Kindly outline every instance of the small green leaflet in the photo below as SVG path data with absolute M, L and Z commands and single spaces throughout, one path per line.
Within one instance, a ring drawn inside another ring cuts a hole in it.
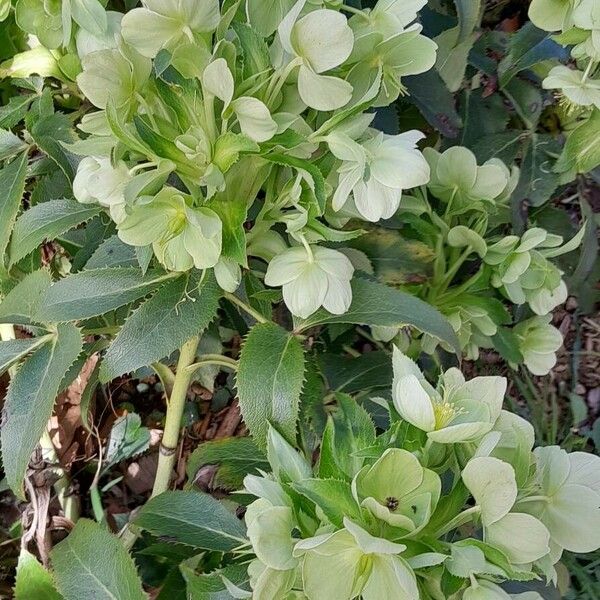
M 245 422 L 258 446 L 262 448 L 266 447 L 266 438 L 269 422 L 276 426 L 278 430 L 291 440 L 296 438 L 296 424 L 299 412 L 299 401 L 304 375 L 304 352 L 299 340 L 290 333 L 274 323 L 264 323 L 254 326 L 250 331 L 242 348 L 237 376 L 237 386 L 240 408 Z
M 35 249 L 46 240 L 53 240 L 67 231 L 87 221 L 98 214 L 102 210 L 99 206 L 91 204 L 83 204 L 71 199 L 58 199 L 39 204 L 24 212 L 18 219 L 15 225 L 10 245 L 10 264 L 13 265 Z
M 198 271 L 191 275 L 184 274 L 168 282 L 153 296 L 139 307 L 128 319 L 107 352 L 100 370 L 100 381 L 108 381 L 122 374 L 150 364 L 170 354 L 191 337 L 204 331 L 216 315 L 221 292 L 212 273 L 206 273 L 204 279 Z
M 42 298 L 51 284 L 51 277 L 49 271 L 41 269 L 25 276 L 5 297 L 0 303 L 0 323 L 23 324 L 28 324 L 36 322 L 35 317 Z
M 178 273 L 165 273 L 161 271 L 149 271 L 145 276 L 138 268 L 107 268 L 84 271 L 65 278 L 53 284 L 48 290 L 39 308 L 37 318 L 43 322 L 61 322 L 85 319 L 100 315 L 125 305 L 146 295 L 167 281 L 178 276 Z
M 28 145 L 24 142 L 16 135 L 9 131 L 0 128 L 0 160 L 4 160 L 22 152 L 28 148 Z
M 104 527 L 88 519 L 80 519 L 66 539 L 57 544 L 50 553 L 54 577 L 59 590 L 66 600 L 80 600 L 84 598 L 93 598 L 97 600 L 147 600 L 147 596 L 144 592 L 133 561 L 121 541 Z
M 15 600 L 30 600 L 34 599 L 53 600 L 63 600 L 63 598 L 57 591 L 54 585 L 51 574 L 41 565 L 35 557 L 25 549 L 22 549 L 19 558 L 16 573 L 16 582 L 14 592 L 14 596 Z
M 25 184 L 27 165 L 27 154 L 23 153 L 22 155 L 0 170 L 0 190 L 2 190 L 2 194 L 0 198 L 0 254 L 4 257 L 14 223 L 20 207 Z M 4 262 L 4 258 L 2 258 L 2 266 Z
M 387 326 L 393 327 L 410 325 L 443 341 L 455 348 L 456 352 L 460 354 L 460 347 L 457 337 L 447 319 L 436 309 L 427 303 L 410 294 L 389 287 L 385 285 L 363 277 L 355 277 L 351 284 L 353 295 L 352 303 L 348 311 L 342 315 L 333 315 L 324 310 L 319 310 L 307 319 L 299 322 L 298 330 L 302 331 L 317 325 L 336 323 L 346 323 Z
M 22 485 L 30 457 L 38 442 L 51 415 L 56 395 L 59 391 L 62 379 L 82 350 L 83 344 L 80 331 L 73 324 L 61 324 L 57 326 L 56 333 L 49 341 L 34 352 L 21 366 L 10 384 L 6 397 L 4 422 L 1 432 L 2 457 L 7 480 L 11 488 L 18 497 L 24 499 Z
M 136 525 L 158 536 L 166 536 L 174 541 L 209 550 L 229 552 L 246 542 L 244 525 L 237 517 L 226 509 L 220 502 L 209 495 L 192 491 L 168 491 L 149 500 L 141 509 L 134 521 Z

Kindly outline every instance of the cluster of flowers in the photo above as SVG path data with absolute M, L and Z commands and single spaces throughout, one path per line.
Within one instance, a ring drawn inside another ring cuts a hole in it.
M 427 147 L 423 152 L 430 167 L 430 179 L 425 190 L 416 190 L 400 207 L 400 217 L 438 252 L 431 284 L 414 291 L 434 304 L 446 315 L 458 335 L 464 355 L 470 359 L 477 359 L 480 348 L 491 348 L 499 327 L 510 323 L 511 319 L 493 290 L 497 290 L 502 300 L 527 307 L 533 316 L 518 323 L 512 330 L 525 364 L 533 374 L 545 375 L 555 364 L 557 351 L 562 344 L 562 335 L 551 324 L 551 311 L 567 300 L 567 290 L 562 271 L 550 260 L 578 248 L 584 233 L 584 228 L 564 245 L 562 237 L 533 226 L 521 236 L 501 234 L 509 219 L 509 201 L 519 179 L 519 169 L 513 166 L 511 171 L 497 158 L 478 166 L 475 155 L 467 148 L 454 146 L 441 153 Z M 388 341 L 397 336 L 397 330 L 373 333 L 379 340 Z M 426 336 L 421 344 L 425 351 L 432 352 L 439 342 Z M 459 271 L 465 262 L 469 266 L 463 272 Z
M 249 505 L 245 517 L 255 559 L 248 565 L 253 597 L 258 600 L 348 600 L 359 597 L 368 600 L 466 599 L 481 600 L 520 598 L 530 600 L 541 597 L 535 591 L 511 597 L 499 584 L 513 579 L 524 581 L 542 578 L 556 582 L 555 566 L 563 551 L 588 552 L 600 547 L 600 457 L 580 452 L 568 453 L 556 446 L 534 448 L 534 432 L 529 422 L 501 409 L 507 381 L 500 377 L 477 377 L 467 382 L 456 368 L 443 373 L 436 388 L 427 382 L 417 365 L 396 349 L 394 353 L 393 406 L 389 407 L 392 427 L 378 438 L 366 415 L 353 419 L 351 429 L 339 428 L 330 420 L 324 436 L 318 465 L 314 468 L 272 427 L 268 434 L 268 455 L 273 473 L 245 477 L 245 491 L 259 498 Z M 248 593 L 229 585 L 233 597 L 249 597 Z
M 560 2 L 545 0 L 533 0 L 529 10 L 529 15 L 532 21 L 537 27 L 550 32 L 562 32 L 556 38 L 561 44 L 572 46 L 571 55 L 582 69 L 563 66 L 553 67 L 543 83 L 545 89 L 559 89 L 564 96 L 572 105 L 600 109 L 600 79 L 594 79 L 594 74 L 600 61 L 600 4 L 595 0 L 565 0 Z
M 338 230 L 346 212 L 373 222 L 392 215 L 398 208 L 403 190 L 428 182 L 429 166 L 416 145 L 423 135 L 416 131 L 394 136 L 385 135 L 369 127 L 375 114 L 363 112 L 370 107 L 390 104 L 404 91 L 401 77 L 426 71 L 435 63 L 436 44 L 421 34 L 421 26 L 413 23 L 425 0 L 407 3 L 382 0 L 370 11 L 339 5 L 334 9 L 300 0 L 282 12 L 261 10 L 250 1 L 245 15 L 233 8 L 221 15 L 218 0 L 169 2 L 147 1 L 124 15 L 109 11 L 102 37 L 79 28 L 76 38 L 81 70 L 76 79 L 80 90 L 98 110 L 84 116 L 79 128 L 89 136 L 68 147 L 73 153 L 83 155 L 74 182 L 74 195 L 81 203 L 98 203 L 108 209 L 122 241 L 138 247 L 151 246 L 157 259 L 169 270 L 213 269 L 221 288 L 234 292 L 250 255 L 268 261 L 265 284 L 283 287 L 283 299 L 293 314 L 304 319 L 321 307 L 339 315 L 350 307 L 353 264 L 342 251 L 321 246 L 320 242 L 343 242 L 361 233 Z M 64 41 L 64 23 L 46 38 L 48 23 L 32 19 L 20 25 L 53 48 Z

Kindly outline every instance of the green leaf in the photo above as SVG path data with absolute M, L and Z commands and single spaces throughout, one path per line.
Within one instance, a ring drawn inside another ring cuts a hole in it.
M 25 116 L 29 106 L 35 97 L 34 93 L 29 95 L 19 95 L 11 97 L 6 104 L 0 107 L 0 127 L 5 128 L 11 128 L 18 124 Z
M 528 139 L 528 133 L 521 130 L 509 130 L 484 136 L 471 146 L 479 164 L 485 162 L 491 158 L 498 158 L 508 164 L 512 164 L 522 148 L 524 140 Z
M 16 363 L 41 345 L 47 342 L 49 338 L 43 337 L 39 338 L 29 338 L 0 341 L 0 374 L 2 374 L 12 365 Z
M 110 267 L 128 267 L 137 265 L 136 252 L 135 247 L 126 244 L 115 234 L 105 240 L 99 245 L 85 264 L 86 270 Z
M 319 325 L 333 323 L 347 323 L 396 327 L 410 325 L 421 331 L 446 342 L 460 353 L 460 345 L 452 328 L 444 316 L 432 306 L 412 295 L 389 287 L 385 285 L 363 277 L 356 277 L 352 282 L 353 299 L 348 311 L 342 315 L 333 315 L 322 309 L 313 314 L 307 319 L 300 322 L 298 327 L 300 331 Z
M 481 0 L 454 0 L 459 22 L 459 41 L 463 41 L 471 35 L 478 23 L 481 6 Z
M 147 596 L 144 592 L 134 563 L 121 541 L 104 527 L 88 519 L 80 519 L 66 539 L 57 544 L 50 553 L 55 581 L 60 592 L 66 600 L 80 600 L 84 598 L 99 600 L 147 600 Z
M 107 26 L 107 16 L 103 6 L 96 0 L 70 0 L 72 15 L 74 21 L 83 29 L 100 38 L 106 34 Z
M 239 587 L 241 586 L 248 587 L 248 564 L 235 564 L 229 565 L 224 568 L 208 573 L 198 574 L 184 563 L 180 565 L 180 571 L 186 583 L 187 600 L 232 600 L 233 596 L 228 592 L 224 580 L 224 578 Z
M 17 496 L 24 499 L 22 484 L 30 457 L 38 442 L 51 415 L 56 396 L 59 392 L 61 381 L 82 350 L 83 344 L 80 331 L 73 324 L 60 324 L 56 330 L 56 335 L 36 351 L 23 363 L 10 383 L 5 402 L 5 417 L 1 433 L 3 463 L 9 485 Z
M 257 474 L 259 468 L 268 472 L 270 468 L 265 455 L 250 437 L 232 437 L 202 443 L 194 450 L 187 460 L 186 471 L 189 481 L 193 482 L 201 469 L 207 465 L 215 469 L 211 479 L 210 489 L 234 490 L 241 488 L 244 477 L 248 474 Z
M 326 517 L 337 527 L 343 527 L 343 522 L 345 516 L 353 520 L 361 520 L 361 509 L 352 495 L 350 485 L 348 482 L 336 479 L 306 479 L 299 482 L 290 484 L 296 491 L 305 496 L 321 508 Z
M 263 38 L 250 26 L 244 23 L 238 22 L 233 22 L 232 26 L 239 40 L 243 53 L 243 74 L 245 79 L 250 78 L 262 72 L 266 78 L 271 67 L 268 47 Z
M 168 491 L 149 500 L 141 509 L 134 521 L 136 525 L 158 536 L 167 536 L 169 539 L 199 548 L 223 552 L 229 552 L 246 542 L 245 529 L 242 522 L 218 501 L 209 495 L 193 491 Z
M 28 148 L 28 145 L 17 136 L 11 132 L 0 128 L 0 162 L 8 158 L 12 157 Z
M 112 427 L 107 444 L 104 467 L 106 469 L 124 460 L 140 454 L 148 449 L 150 442 L 150 433 L 147 427 L 141 426 L 141 419 L 138 414 L 129 412 L 116 420 Z
M 6 296 L 0 303 L 0 323 L 23 324 L 30 324 L 36 322 L 36 315 L 41 301 L 52 282 L 49 271 L 45 269 L 40 269 L 25 276 Z
M 85 271 L 66 277 L 50 286 L 39 308 L 37 316 L 41 321 L 60 322 L 85 319 L 100 315 L 125 305 L 146 295 L 168 280 L 178 276 L 176 273 L 165 273 L 161 271 L 150 271 L 145 275 L 137 268 L 129 267 L 127 268 L 108 268 Z
M 71 122 L 67 116 L 60 113 L 55 113 L 50 115 L 43 115 L 33 123 L 29 130 L 30 134 L 37 146 L 51 158 L 59 167 L 70 181 L 73 180 L 78 159 L 63 147 L 62 142 L 72 143 L 74 137 L 72 133 Z
M 72 199 L 59 199 L 39 204 L 24 212 L 18 219 L 15 225 L 10 245 L 10 264 L 13 265 L 35 249 L 46 240 L 53 240 L 73 228 L 89 220 L 100 212 L 101 208 L 97 205 L 87 204 L 82 204 Z
M 390 355 L 382 351 L 366 352 L 357 357 L 346 357 L 328 353 L 318 355 L 318 361 L 330 390 L 348 393 L 354 393 L 377 388 L 390 388 L 392 381 L 392 372 Z
M 63 600 L 63 597 L 59 594 L 54 585 L 51 574 L 41 565 L 35 557 L 25 549 L 22 549 L 20 554 L 16 571 L 16 582 L 14 592 L 14 596 L 15 600 L 31 600 L 35 599 L 46 600 Z
M 524 359 L 519 347 L 519 343 L 518 339 L 511 329 L 506 327 L 499 327 L 496 334 L 492 338 L 494 349 L 507 361 L 517 364 L 522 364 Z
M 0 170 L 0 189 L 3 193 L 0 197 L 0 254 L 4 257 L 9 241 L 12 229 L 18 212 L 21 205 L 21 201 L 24 190 L 27 167 L 27 154 L 25 153 Z M 2 258 L 2 265 L 4 262 L 4 258 Z
M 237 376 L 237 386 L 240 408 L 245 422 L 259 447 L 265 448 L 269 422 L 276 426 L 279 431 L 291 440 L 296 438 L 296 424 L 299 412 L 299 401 L 304 375 L 304 355 L 302 347 L 298 339 L 274 323 L 263 323 L 255 326 L 251 329 L 242 348 Z
M 107 352 L 100 370 L 100 380 L 105 382 L 125 373 L 133 371 L 140 367 L 149 365 L 153 362 L 169 355 L 193 335 L 202 333 L 214 318 L 216 314 L 221 293 L 212 273 L 204 277 L 197 270 L 191 276 L 187 274 L 181 275 L 176 279 L 169 281 L 157 291 L 155 295 L 141 305 L 128 319 Z

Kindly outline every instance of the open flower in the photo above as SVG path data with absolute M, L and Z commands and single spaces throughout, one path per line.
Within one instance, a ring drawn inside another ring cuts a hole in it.
M 449 205 L 449 211 L 454 214 L 459 214 L 467 210 L 485 210 L 494 204 L 494 200 L 502 194 L 509 182 L 506 168 L 501 167 L 494 161 L 489 161 L 478 167 L 475 155 L 465 147 L 455 146 L 442 153 L 438 152 L 432 148 L 425 148 L 424 154 L 431 168 L 431 178 L 428 186 L 432 194 Z
M 551 325 L 552 315 L 537 316 L 521 322 L 514 327 L 513 332 L 517 337 L 519 344 L 519 349 L 522 355 L 526 367 L 535 375 L 546 375 L 556 363 L 556 353 L 563 343 L 562 335 L 559 330 Z
M 221 252 L 222 232 L 222 224 L 216 213 L 210 209 L 202 207 L 196 208 L 191 206 L 191 198 L 172 187 L 165 187 L 155 196 L 145 203 L 139 202 L 119 225 L 118 234 L 121 240 L 128 244 L 136 246 L 145 246 L 151 244 L 158 259 L 167 268 L 174 271 L 184 271 L 194 267 L 201 269 L 213 268 L 218 261 Z
M 321 74 L 343 64 L 352 52 L 354 37 L 346 18 L 341 12 L 327 9 L 318 9 L 297 20 L 307 0 L 299 0 L 278 26 L 279 38 L 284 51 L 299 65 L 298 76 L 298 91 L 303 102 L 309 107 L 324 111 L 334 110 L 347 104 L 352 94 L 352 86 L 347 82 L 337 77 Z
M 352 297 L 350 282 L 354 269 L 349 259 L 342 253 L 332 249 L 315 246 L 290 248 L 272 259 L 269 264 L 265 278 L 265 283 L 270 286 L 283 286 L 283 298 L 291 313 L 302 318 L 307 318 L 321 306 L 333 314 L 343 314 L 348 310 Z
M 575 105 L 586 106 L 594 106 L 600 110 L 600 80 L 594 80 L 589 78 L 581 71 L 561 65 L 553 68 L 542 83 L 544 89 L 560 89 L 563 95 Z
M 132 177 L 127 166 L 123 161 L 118 161 L 114 167 L 109 158 L 87 156 L 80 161 L 73 183 L 73 192 L 76 199 L 83 204 L 96 203 L 109 209 L 112 219 L 118 224 L 126 217 L 125 206 L 124 190 Z
M 392 448 L 387 450 L 373 465 L 364 467 L 354 478 L 352 486 L 354 498 L 376 517 L 392 526 L 405 530 L 407 535 L 413 535 L 422 529 L 428 522 L 440 497 L 441 483 L 437 474 L 430 470 L 423 468 L 416 457 L 411 453 L 402 449 Z
M 382 133 L 374 135 L 371 139 L 359 144 L 343 133 L 335 133 L 328 136 L 328 143 L 331 151 L 339 159 L 343 161 L 338 169 L 339 183 L 332 200 L 332 208 L 338 212 L 347 202 L 351 193 L 358 212 L 368 221 L 376 222 L 383 218 L 389 218 L 398 210 L 403 190 L 423 185 L 429 180 L 429 166 L 415 144 L 425 136 L 420 132 L 415 130 L 391 137 Z
M 303 560 L 302 569 L 305 594 L 312 600 L 349 600 L 358 596 L 366 600 L 418 600 L 419 596 L 415 575 L 410 567 L 399 554 L 406 550 L 406 546 L 373 536 L 350 520 L 344 517 L 344 529 L 300 541 L 295 545 L 294 554 Z
M 529 9 L 529 17 L 536 27 L 548 31 L 558 31 L 562 29 L 567 29 L 572 26 L 571 18 L 572 12 L 577 0 L 532 0 Z
M 537 487 L 530 496 L 521 500 L 518 508 L 538 517 L 549 530 L 553 542 L 567 550 L 580 553 L 591 552 L 600 548 L 600 458 L 591 454 L 582 452 L 568 453 L 557 446 L 537 447 L 534 451 L 536 462 L 536 479 Z
M 154 58 L 163 47 L 172 50 L 183 40 L 203 43 L 201 36 L 215 30 L 220 20 L 219 4 L 217 0 L 204 0 L 200 3 L 195 0 L 166 1 L 162 0 L 144 0 L 142 8 L 134 8 L 126 13 L 122 21 L 122 35 L 126 42 L 135 48 L 143 55 L 149 58 Z
M 402 353 L 398 348 L 394 348 L 393 361 L 394 373 L 393 392 L 393 402 L 401 417 L 423 431 L 427 432 L 429 439 L 439 443 L 457 443 L 473 441 L 479 438 L 491 430 L 501 411 L 506 385 L 506 378 L 493 376 L 478 377 L 466 382 L 462 374 L 455 367 L 449 370 L 440 378 L 438 389 L 434 389 L 426 380 L 416 364 Z
M 479 512 L 483 529 L 484 540 L 504 553 L 511 563 L 519 565 L 533 563 L 549 553 L 550 534 L 542 522 L 530 514 L 522 512 L 512 512 L 518 493 L 515 472 L 511 465 L 493 457 L 475 457 L 468 462 L 461 475 L 463 482 L 471 493 L 476 503 L 474 509 Z

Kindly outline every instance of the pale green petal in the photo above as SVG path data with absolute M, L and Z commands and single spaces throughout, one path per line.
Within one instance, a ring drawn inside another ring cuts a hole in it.
M 594 551 L 600 547 L 600 495 L 589 488 L 581 485 L 567 484 L 562 486 L 557 493 L 553 495 L 541 519 L 548 528 L 554 540 L 567 550 L 579 553 L 585 553 Z
M 222 100 L 226 108 L 231 102 L 234 91 L 234 83 L 233 76 L 225 59 L 223 58 L 217 58 L 207 66 L 202 75 L 202 86 L 204 91 L 213 95 Z
M 438 159 L 436 169 L 436 174 L 441 184 L 451 186 L 456 185 L 462 189 L 469 190 L 474 186 L 477 175 L 477 163 L 474 154 L 466 148 L 459 146 L 448 148 Z
M 275 287 L 283 285 L 292 281 L 299 277 L 305 270 L 309 261 L 306 249 L 300 246 L 287 249 L 274 257 L 269 263 L 264 281 L 266 285 Z
M 401 514 L 393 512 L 375 499 L 367 496 L 362 502 L 361 505 L 369 511 L 376 518 L 389 524 L 394 527 L 400 528 L 412 533 L 415 529 L 415 523 L 411 518 Z
M 473 496 L 477 504 L 481 509 L 481 514 L 483 525 L 488 526 L 506 515 L 514 504 L 517 497 L 517 487 L 514 470 L 511 465 L 493 457 L 480 457 L 470 460 L 462 472 L 462 480 Z
M 344 517 L 344 526 L 354 539 L 357 545 L 364 554 L 376 554 L 393 555 L 398 554 L 406 550 L 406 546 L 402 544 L 392 542 L 386 539 L 373 536 L 361 527 L 346 517 Z
M 548 374 L 557 362 L 557 356 L 553 353 L 540 353 L 529 350 L 523 352 L 524 362 L 528 370 L 534 375 L 543 376 Z
M 534 24 L 541 29 L 548 31 L 557 31 L 562 29 L 571 8 L 571 0 L 532 0 L 528 10 L 529 17 Z
M 238 119 L 242 132 L 256 142 L 263 142 L 272 138 L 277 131 L 277 124 L 272 118 L 268 108 L 264 103 L 257 99 L 252 97 L 240 97 L 233 101 L 231 105 Z
M 425 185 L 429 180 L 430 173 L 429 166 L 423 155 L 417 149 L 407 148 L 402 143 L 398 143 L 393 139 L 384 140 L 376 154 L 370 166 L 373 177 L 385 186 L 393 188 L 404 189 Z
M 307 318 L 317 310 L 322 305 L 327 293 L 328 285 L 328 279 L 326 273 L 313 263 L 306 268 L 297 278 L 283 285 L 283 297 L 286 305 L 292 314 L 301 318 Z
M 452 425 L 433 431 L 428 432 L 428 438 L 435 442 L 439 443 L 450 444 L 454 443 L 474 441 L 480 438 L 492 429 L 493 422 L 466 422 L 461 424 Z
M 508 183 L 508 178 L 503 169 L 498 166 L 491 164 L 485 164 L 482 166 L 478 167 L 475 183 L 471 191 L 471 193 L 474 197 L 489 200 L 493 199 L 500 195 Z
M 460 389 L 456 391 L 454 398 L 457 400 L 462 399 L 468 399 L 485 404 L 490 410 L 490 414 L 492 423 L 496 421 L 501 411 L 507 387 L 507 378 L 498 376 L 480 376 L 467 381 Z
M 534 450 L 534 454 L 537 462 L 537 478 L 543 490 L 545 495 L 551 496 L 558 492 L 559 490 L 567 480 L 571 466 L 568 453 L 557 445 L 551 446 L 539 447 Z
M 412 570 L 404 560 L 395 556 L 377 556 L 373 558 L 371 574 L 362 592 L 362 599 L 367 600 L 419 600 L 419 593 L 415 576 Z
M 285 570 L 293 568 L 298 564 L 298 559 L 292 556 L 294 541 L 291 536 L 291 532 L 295 524 L 292 510 L 288 507 L 275 506 L 261 511 L 250 523 L 247 530 L 248 536 L 252 544 L 252 548 L 257 557 L 268 567 L 279 570 Z
M 336 188 L 332 200 L 332 207 L 335 212 L 339 211 L 346 203 L 350 194 L 355 186 L 361 181 L 364 169 L 358 164 L 354 169 L 340 174 L 337 187 Z
M 186 249 L 184 240 L 184 236 L 182 234 L 169 238 L 166 241 L 161 239 L 153 244 L 153 249 L 158 260 L 170 271 L 186 271 L 190 269 L 194 266 L 193 260 L 191 255 Z
M 312 108 L 323 111 L 329 111 L 340 108 L 348 103 L 352 95 L 352 86 L 347 82 L 342 79 L 336 77 L 320 75 L 316 74 L 313 70 L 304 65 L 300 67 L 298 74 L 298 89 L 300 96 L 305 104 Z
M 524 564 L 534 562 L 549 553 L 550 534 L 544 525 L 537 519 L 529 514 L 519 513 L 509 513 L 501 519 L 485 527 L 485 541 L 504 553 L 513 564 Z
M 160 239 L 167 231 L 169 220 L 169 215 L 164 212 L 164 208 L 160 205 L 156 206 L 137 206 L 118 227 L 118 235 L 121 240 L 129 245 L 138 246 L 146 246 Z
M 487 251 L 487 246 L 485 240 L 476 232 L 462 225 L 459 225 L 452 228 L 448 233 L 447 240 L 449 245 L 453 247 L 463 247 L 470 246 L 479 256 L 483 258 Z
M 472 586 L 465 590 L 462 599 L 465 600 L 511 600 L 511 596 L 494 583 L 484 580 L 479 580 L 477 586 Z
M 398 379 L 393 390 L 393 402 L 401 417 L 421 430 L 429 432 L 435 430 L 435 416 L 431 398 L 429 394 L 415 375 L 409 374 Z
M 276 598 L 282 598 L 286 597 L 286 593 L 292 589 L 296 578 L 296 572 L 294 569 L 284 571 L 271 569 L 262 564 L 257 559 L 251 563 L 249 570 L 252 584 L 252 596 L 253 600 L 272 600 Z
M 571 483 L 586 486 L 600 494 L 600 457 L 587 452 L 573 452 L 569 454 L 570 470 L 567 482 Z
M 136 8 L 124 14 L 121 27 L 121 34 L 126 42 L 132 46 L 141 54 L 149 58 L 155 57 L 161 49 L 173 39 L 181 36 L 181 24 L 175 19 L 163 16 L 145 8 Z
M 330 277 L 328 281 L 328 287 L 322 306 L 332 314 L 341 315 L 347 312 L 352 302 L 352 289 L 349 281 Z
M 419 381 L 424 382 L 425 380 L 424 376 L 416 363 L 407 356 L 396 346 L 394 346 L 393 351 L 392 361 L 394 380 L 396 381 L 407 375 L 413 375 L 419 379 Z
M 291 41 L 297 55 L 305 59 L 313 70 L 317 73 L 325 72 L 342 64 L 351 54 L 354 41 L 354 36 L 343 13 L 327 9 L 320 9 L 311 12 L 297 21 L 292 30 Z
M 298 0 L 284 17 L 278 27 L 278 34 L 281 45 L 286 52 L 291 55 L 295 55 L 295 51 L 292 45 L 292 31 L 297 20 L 307 0 Z
M 313 251 L 314 259 L 322 270 L 324 270 L 327 274 L 343 280 L 350 280 L 354 272 L 354 268 L 348 258 L 342 253 L 336 250 L 320 246 L 314 246 Z
M 198 0 L 181 0 L 178 4 L 180 12 L 184 22 L 195 32 L 204 33 L 214 31 L 217 27 L 221 18 L 218 0 L 203 0 L 199 3 Z
M 240 267 L 235 261 L 227 258 L 221 257 L 218 262 L 214 267 L 215 276 L 219 287 L 224 290 L 233 293 L 240 285 L 242 275 Z

